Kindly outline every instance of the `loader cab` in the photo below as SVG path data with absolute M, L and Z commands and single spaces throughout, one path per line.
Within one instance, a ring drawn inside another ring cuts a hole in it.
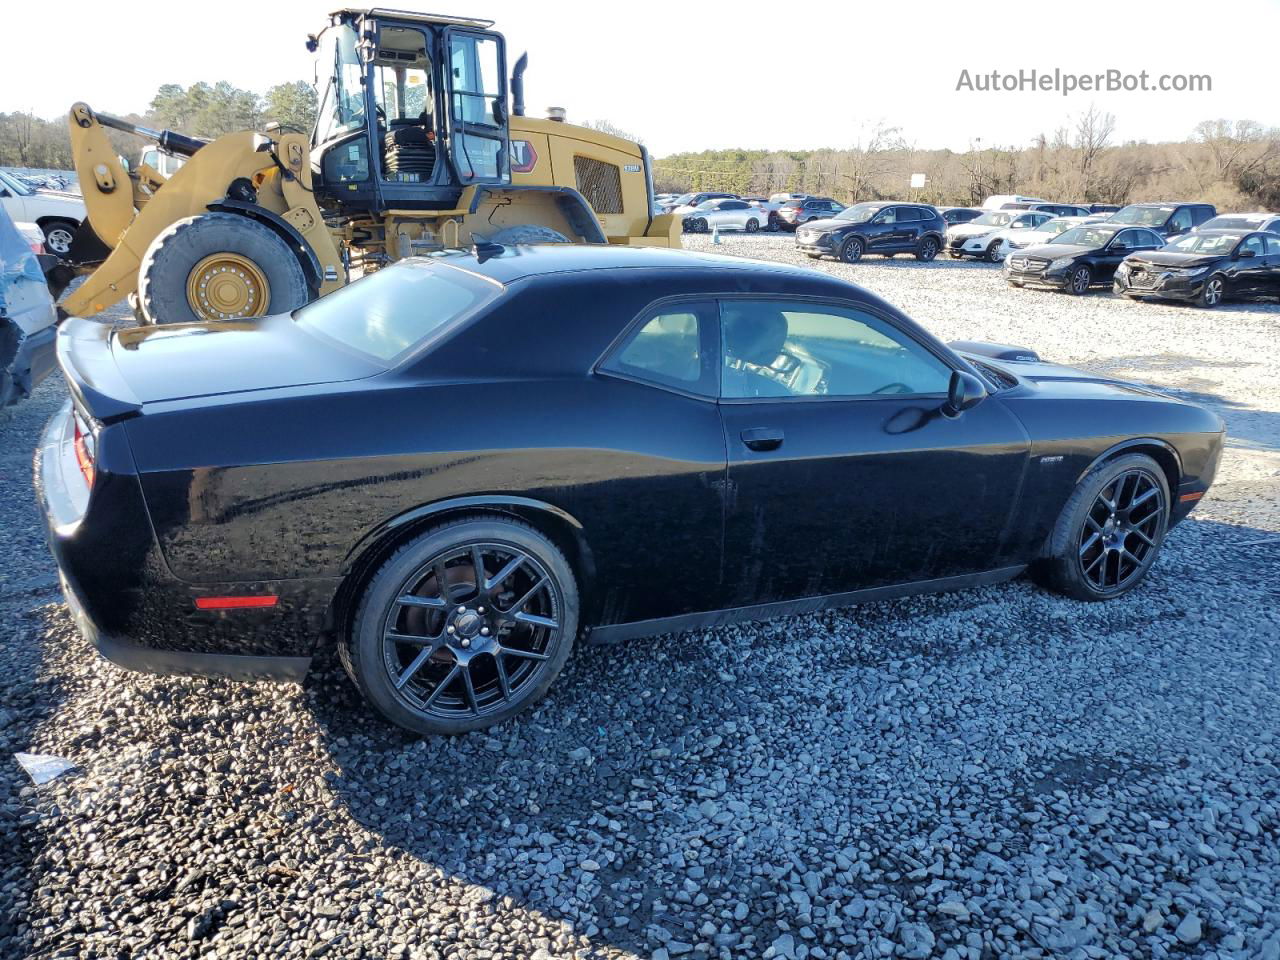
M 343 213 L 454 209 L 464 187 L 474 184 L 510 182 L 505 46 L 502 36 L 487 29 L 490 22 L 388 11 L 345 11 L 334 14 L 332 24 L 313 42 L 317 50 L 316 84 L 320 94 L 317 123 L 313 133 L 311 162 L 319 200 Z

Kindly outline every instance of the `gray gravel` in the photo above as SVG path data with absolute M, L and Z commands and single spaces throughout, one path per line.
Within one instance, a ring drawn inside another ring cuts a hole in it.
M 412 740 L 371 717 L 330 658 L 303 687 L 128 675 L 99 659 L 75 633 L 58 597 L 30 489 L 30 447 L 63 392 L 54 382 L 0 420 L 0 532 L 9 560 L 0 572 L 0 813 L 0 956 L 166 957 L 825 958 L 1184 957 L 1280 960 L 1280 365 L 1280 308 L 1234 306 L 1215 312 L 1005 290 L 990 266 L 902 261 L 820 266 L 874 288 L 941 335 L 1028 343 L 1050 358 L 1135 377 L 1198 397 L 1224 413 L 1233 438 L 1215 490 L 1171 538 L 1148 583 L 1132 597 L 1096 606 L 1065 601 L 1022 583 L 579 651 L 544 704 L 512 723 L 458 740 Z M 36 789 L 10 757 L 15 750 L 68 756 L 78 770 Z M 719 250 L 791 258 L 791 237 L 728 238 Z

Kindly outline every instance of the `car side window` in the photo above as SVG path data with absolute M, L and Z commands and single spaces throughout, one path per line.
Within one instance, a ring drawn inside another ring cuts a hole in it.
M 799 397 L 831 397 L 860 398 L 890 395 L 939 395 L 947 393 L 952 371 L 941 359 L 891 324 L 857 308 L 791 301 L 735 299 L 721 302 L 722 397 L 726 399 L 753 399 Z
M 880 211 L 875 218 L 873 222 L 884 224 L 893 224 L 897 222 L 896 208 L 889 207 Z
M 1181 208 L 1174 213 L 1169 222 L 1171 231 L 1185 231 L 1190 229 L 1193 225 L 1192 211 L 1188 208 Z
M 717 351 L 713 348 L 715 305 L 710 302 L 685 302 L 660 307 L 636 325 L 627 337 L 600 366 L 601 370 L 648 382 L 714 398 Z M 712 349 L 707 349 L 707 341 L 711 341 Z
M 1240 246 L 1241 251 L 1248 250 L 1252 250 L 1255 257 L 1260 257 L 1266 254 L 1263 238 L 1257 235 L 1252 235 L 1244 239 Z
M 1280 236 L 1275 237 L 1269 237 L 1265 238 L 1268 256 L 1280 256 Z
M 915 208 L 907 207 L 896 208 L 896 218 L 899 223 L 916 222 L 920 219 L 919 213 Z

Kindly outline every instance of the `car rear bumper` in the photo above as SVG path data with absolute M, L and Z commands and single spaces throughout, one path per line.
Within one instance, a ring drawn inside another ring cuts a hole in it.
M 296 680 L 305 675 L 318 640 L 331 626 L 331 610 L 340 580 L 335 578 L 195 584 L 177 579 L 166 565 L 153 536 L 137 476 L 119 470 L 123 433 L 99 434 L 96 478 L 91 489 L 84 483 L 73 449 L 70 403 L 51 419 L 41 439 L 35 458 L 35 485 L 44 513 L 48 543 L 57 566 L 64 596 L 81 634 L 108 659 L 126 668 L 157 673 Z M 275 597 L 268 607 L 203 610 L 196 602 L 200 597 Z
M 8 371 L 22 394 L 28 395 L 56 368 L 56 325 L 52 322 L 54 318 L 50 307 L 50 323 L 31 333 L 22 333 L 19 325 L 20 339 Z

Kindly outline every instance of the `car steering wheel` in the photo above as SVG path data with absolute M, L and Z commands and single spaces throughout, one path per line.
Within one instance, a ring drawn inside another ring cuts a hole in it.
M 873 395 L 884 394 L 909 394 L 914 392 L 912 388 L 904 383 L 896 381 L 878 388 L 872 392 Z

